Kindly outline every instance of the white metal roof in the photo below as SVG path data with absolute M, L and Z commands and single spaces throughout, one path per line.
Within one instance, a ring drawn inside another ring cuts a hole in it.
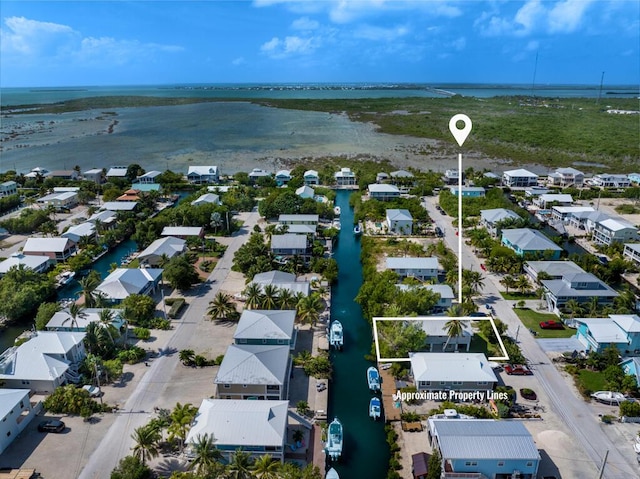
M 186 240 L 170 236 L 166 236 L 153 241 L 149 246 L 138 255 L 139 260 L 154 256 L 161 256 L 164 254 L 171 258 L 181 253 L 185 250 Z
M 22 251 L 28 254 L 28 252 L 63 252 L 69 247 L 72 242 L 69 238 L 59 237 L 52 238 L 28 238 Z
M 103 309 L 101 308 L 86 308 L 81 311 L 81 314 L 77 315 L 73 324 L 71 315 L 68 309 L 61 311 L 57 311 L 46 325 L 47 330 L 54 330 L 58 328 L 77 328 L 83 331 L 90 323 L 100 321 L 100 314 Z M 123 320 L 120 315 L 123 310 L 117 309 L 110 309 L 113 313 L 113 320 L 111 324 L 118 329 L 123 324 Z
M 542 233 L 536 230 L 525 228 L 518 228 L 516 229 L 506 229 L 502 231 L 502 237 L 507 239 L 512 244 L 516 245 L 523 250 L 528 251 L 540 251 L 547 250 L 560 251 L 563 249 L 549 239 Z
M 615 322 L 609 318 L 575 318 L 576 322 L 585 324 L 588 327 L 589 333 L 598 343 L 610 343 L 627 344 L 629 339 L 627 333 Z
M 204 194 L 203 194 L 191 203 L 191 205 L 197 205 L 209 203 L 218 204 L 220 204 L 220 199 L 219 195 L 212 193 L 206 193 Z
M 203 231 L 202 227 L 173 226 L 172 226 L 164 227 L 161 233 L 162 236 L 201 236 Z
M 245 309 L 242 314 L 236 328 L 234 336 L 234 340 L 247 339 L 260 339 L 283 340 L 290 341 L 293 335 L 296 314 L 296 310 L 249 310 Z
M 408 221 L 412 221 L 413 219 L 410 212 L 405 209 L 387 209 L 386 214 L 387 220 L 392 221 L 399 221 L 403 220 Z
M 106 176 L 111 177 L 125 177 L 128 169 L 127 167 L 120 167 L 116 166 L 110 168 L 107 173 Z
M 386 265 L 387 269 L 397 270 L 398 269 L 408 269 L 412 270 L 419 269 L 427 269 L 431 270 L 441 268 L 437 257 L 388 257 L 386 260 Z
M 97 292 L 101 292 L 109 299 L 122 300 L 132 294 L 139 294 L 152 282 L 157 281 L 161 275 L 163 270 L 158 268 L 118 268 L 108 275 L 96 289 Z
M 458 381 L 465 382 L 497 382 L 497 379 L 485 355 L 481 353 L 432 353 L 434 352 L 422 353 L 417 352 L 415 353 L 409 353 L 411 364 L 411 368 L 416 382 L 421 381 L 444 382 Z
M 599 222 L 601 226 L 611 231 L 618 231 L 626 229 L 631 229 L 638 230 L 633 224 L 628 221 L 621 218 L 610 218 Z
M 320 216 L 316 214 L 280 214 L 278 220 L 280 223 L 285 222 L 297 221 L 312 222 L 318 222 Z
M 133 201 L 113 201 L 111 202 L 106 202 L 102 205 L 102 209 L 106 210 L 115 211 L 130 211 L 134 210 L 137 206 L 137 202 Z
M 497 208 L 495 209 L 480 210 L 481 215 L 481 219 L 488 223 L 494 224 L 500 221 L 510 218 L 517 219 L 522 219 L 518 214 L 511 210 L 503 208 Z
M 39 268 L 48 263 L 49 258 L 45 256 L 26 255 L 19 253 L 15 253 L 0 263 L 0 274 L 6 274 L 10 268 L 22 265 L 26 268 L 34 270 Z
M 0 388 L 0 421 L 2 421 L 9 413 L 13 411 L 16 406 L 23 400 L 25 404 L 29 403 L 29 389 L 4 389 Z
M 569 194 L 561 194 L 548 193 L 540 195 L 540 200 L 546 202 L 552 202 L 556 201 L 562 203 L 572 203 L 574 198 Z
M 376 183 L 368 185 L 368 189 L 369 193 L 400 193 L 400 192 L 397 186 L 390 184 L 379 184 Z
M 525 169 L 516 169 L 512 170 L 508 170 L 503 173 L 511 177 L 537 177 L 539 176 L 529 171 Z
M 188 175 L 192 174 L 203 175 L 216 175 L 218 172 L 218 166 L 189 166 L 188 171 Z
M 231 344 L 227 349 L 215 379 L 214 384 L 283 385 L 287 379 L 290 350 L 289 345 L 247 345 Z
M 304 234 L 299 234 L 287 233 L 280 235 L 272 235 L 271 240 L 271 249 L 295 249 L 297 250 L 306 249 L 307 245 L 307 236 Z
M 259 446 L 282 447 L 286 438 L 286 432 L 289 402 L 285 400 L 269 400 L 257 401 L 222 399 L 204 399 L 186 439 L 186 443 L 195 442 L 197 437 L 207 434 L 215 436 L 217 446 Z

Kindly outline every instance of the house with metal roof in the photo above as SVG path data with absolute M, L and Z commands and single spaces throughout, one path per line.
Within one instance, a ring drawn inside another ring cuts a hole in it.
M 127 174 L 128 168 L 129 167 L 123 166 L 113 166 L 107 171 L 106 175 L 107 179 L 112 178 L 125 178 Z
M 586 351 L 593 351 L 601 353 L 609 346 L 614 346 L 619 349 L 621 356 L 637 356 L 640 352 L 640 317 L 637 315 L 623 315 L 613 314 L 606 318 L 577 318 L 573 321 L 577 327 L 576 337 L 584 346 Z
M 211 204 L 220 205 L 221 203 L 219 195 L 212 193 L 205 193 L 200 196 L 195 200 L 191 202 L 191 206 L 199 206 L 205 204 Z
M 591 185 L 603 188 L 626 188 L 631 185 L 631 181 L 627 175 L 619 174 L 597 174 L 587 182 Z
M 46 325 L 46 330 L 51 331 L 85 332 L 88 325 L 92 323 L 100 323 L 101 313 L 106 310 L 111 311 L 113 318 L 110 323 L 118 332 L 126 325 L 126 321 L 121 315 L 123 310 L 119 309 L 99 308 L 84 308 L 74 318 L 68 309 L 56 312 Z
M 288 422 L 288 410 L 289 402 L 285 400 L 259 401 L 204 399 L 200 407 L 186 438 L 188 454 L 198 437 L 202 437 L 207 434 L 215 438 L 214 446 L 221 452 L 226 460 L 230 461 L 235 452 L 240 449 L 251 454 L 253 460 L 267 454 L 279 461 L 284 461 L 284 453 Z
M 407 235 L 412 233 L 413 227 L 413 219 L 411 213 L 405 209 L 386 209 L 386 222 L 389 232 L 396 233 L 405 234 Z
M 82 175 L 85 181 L 91 181 L 97 184 L 101 184 L 105 182 L 105 174 L 102 168 L 95 168 L 85 171 Z
M 433 317 L 417 318 L 411 318 L 427 335 L 425 342 L 425 347 L 431 352 L 440 352 L 469 351 L 470 346 L 473 335 L 472 327 L 468 321 L 461 321 L 462 331 L 460 335 L 449 337 L 446 324 L 450 320 L 446 318 L 438 319 Z
M 623 256 L 630 261 L 634 263 L 638 266 L 640 266 L 640 243 L 625 243 L 624 245 Z
M 0 379 L 6 388 L 29 389 L 36 393 L 51 393 L 59 386 L 69 382 L 75 382 L 79 381 L 78 367 L 86 355 L 83 341 L 85 336 L 84 332 L 68 332 L 38 331 L 35 336 L 20 345 L 9 348 L 0 355 Z
M 409 356 L 411 363 L 411 373 L 418 391 L 483 391 L 492 390 L 496 385 L 498 380 L 486 356 L 481 353 L 467 353 L 459 352 L 455 353 L 439 352 L 410 352 Z
M 640 357 L 634 356 L 622 360 L 619 364 L 625 374 L 633 376 L 636 380 L 636 384 L 640 384 Z
M 173 236 L 173 237 L 186 239 L 188 237 L 198 237 L 202 238 L 204 235 L 204 228 L 199 226 L 167 226 L 162 229 L 161 236 Z
M 539 231 L 528 228 L 518 228 L 514 229 L 506 229 L 502 231 L 501 243 L 515 251 L 518 256 L 541 256 L 547 259 L 559 259 L 562 248 L 558 246 Z
M 526 261 L 523 266 L 523 271 L 529 275 L 534 282 L 538 282 L 538 275 L 542 273 L 545 279 L 562 279 L 566 274 L 587 273 L 582 268 L 572 261 Z
M 68 238 L 60 237 L 55 237 L 51 238 L 29 238 L 27 239 L 22 251 L 25 256 L 47 256 L 52 263 L 65 261 L 70 257 L 77 252 L 77 246 L 75 242 Z
M 131 212 L 135 210 L 138 206 L 138 201 L 112 201 L 110 202 L 106 202 L 102 204 L 101 208 L 104 210 L 114 211 Z
M 250 181 L 254 183 L 258 181 L 261 178 L 269 178 L 272 176 L 271 173 L 259 168 L 254 168 L 248 175 Z
M 308 170 L 306 171 L 305 171 L 303 176 L 304 180 L 304 184 L 307 186 L 317 185 L 320 183 L 319 176 L 318 172 L 315 170 Z
M 94 213 L 87 221 L 95 224 L 99 224 L 104 227 L 109 228 L 116 225 L 117 218 L 117 214 L 115 211 L 105 210 Z
M 440 453 L 442 468 L 442 477 L 466 477 L 478 479 L 506 479 L 510 478 L 529 479 L 536 479 L 541 457 L 531 434 L 522 422 L 486 419 L 438 419 L 428 418 L 429 434 L 433 448 Z
M 186 249 L 186 240 L 170 236 L 165 236 L 154 241 L 138 255 L 138 257 L 140 264 L 148 264 L 153 266 L 157 266 L 162 262 L 164 258 L 170 259 L 183 253 Z
M 296 310 L 251 310 L 245 309 L 242 313 L 237 325 L 233 338 L 236 345 L 264 345 L 275 346 L 288 345 L 290 350 L 294 350 L 297 337 L 297 329 L 295 325 Z
M 49 194 L 37 199 L 37 203 L 43 205 L 47 206 L 51 206 L 57 209 L 68 209 L 72 208 L 78 204 L 78 193 L 69 191 L 68 192 L 54 193 Z
M 142 175 L 136 177 L 134 183 L 147 184 L 156 184 L 159 176 L 162 175 L 162 172 L 155 170 L 147 172 Z
M 214 381 L 216 388 L 216 399 L 236 399 L 279 400 L 288 399 L 288 382 L 291 369 L 291 353 L 289 345 L 259 345 L 231 344 L 226 351 L 224 357 Z
M 305 258 L 310 257 L 310 253 L 307 236 L 303 234 L 284 233 L 284 234 L 271 236 L 271 252 L 276 256 L 286 257 L 295 256 L 299 256 Z
M 484 197 L 486 192 L 485 187 L 467 186 L 462 186 L 461 192 L 463 197 L 468 197 L 473 198 Z M 452 195 L 457 196 L 459 191 L 459 187 L 454 185 L 449 188 Z
M 296 195 L 304 199 L 313 199 L 315 195 L 315 190 L 309 186 L 307 185 L 303 185 L 296 189 L 295 192 Z
M 444 176 L 444 180 L 445 184 L 449 185 L 458 184 L 460 180 L 460 173 L 458 169 L 447 169 L 445 172 Z M 462 173 L 462 180 L 464 183 L 465 179 L 465 175 L 463 171 Z
M 565 194 L 548 193 L 537 196 L 533 201 L 534 205 L 541 209 L 549 209 L 552 205 L 563 206 L 570 206 L 573 202 L 573 197 L 569 194 Z
M 290 170 L 280 170 L 276 172 L 275 177 L 276 185 L 279 186 L 284 186 L 292 179 Z
M 561 206 L 555 205 L 551 207 L 551 215 L 554 220 L 571 224 L 578 228 L 580 227 L 580 219 L 585 218 L 596 209 L 590 206 Z M 572 221 L 577 221 L 573 225 Z
M 386 260 L 386 269 L 394 271 L 401 278 L 410 277 L 414 277 L 421 280 L 432 279 L 437 278 L 439 271 L 441 268 L 437 257 L 388 257 Z
M 104 279 L 101 284 L 96 287 L 95 293 L 103 295 L 105 300 L 112 303 L 119 303 L 129 296 L 133 294 L 152 295 L 156 291 L 161 279 L 163 270 L 158 268 L 117 268 Z
M 38 273 L 44 273 L 49 267 L 49 259 L 45 256 L 27 255 L 20 253 L 14 253 L 8 258 L 0 262 L 0 276 L 2 276 L 8 272 L 12 268 L 18 268 L 22 266 L 26 269 L 28 269 Z
M 597 222 L 593 230 L 593 234 L 592 239 L 595 244 L 609 246 L 615 243 L 621 243 L 635 241 L 639 240 L 638 229 L 635 225 L 624 219 L 619 217 L 614 218 L 610 218 Z
M 596 297 L 599 306 L 613 303 L 613 300 L 620 295 L 609 286 L 591 273 L 581 272 L 565 273 L 561 279 L 540 280 L 540 282 L 544 290 L 543 295 L 546 300 L 548 309 L 551 312 L 559 313 L 566 305 L 568 301 L 573 300 L 583 304 L 588 303 Z
M 503 172 L 502 182 L 505 186 L 512 187 L 522 187 L 524 188 L 536 185 L 538 180 L 538 175 L 529 171 L 525 169 L 516 169 L 514 170 L 510 170 Z
M 96 229 L 94 224 L 89 221 L 82 223 L 69 227 L 65 232 L 60 235 L 62 237 L 71 239 L 74 243 L 80 243 L 80 241 L 91 241 L 95 239 L 96 235 Z
M 585 176 L 583 172 L 571 167 L 559 168 L 554 172 L 548 175 L 548 180 L 551 185 L 565 187 L 572 186 L 577 187 L 581 187 L 584 181 Z
M 288 225 L 301 224 L 312 225 L 317 226 L 319 219 L 319 215 L 315 214 L 280 214 L 278 218 L 278 222 L 283 225 Z
M 2 388 L 0 391 L 0 456 L 12 442 L 27 426 L 31 421 L 42 409 L 42 405 L 40 402 L 34 403 L 30 402 L 29 389 L 6 389 Z
M 499 228 L 499 223 L 509 220 L 521 220 L 522 218 L 518 214 L 511 210 L 503 208 L 498 208 L 494 209 L 480 210 L 481 217 L 480 224 L 485 227 L 492 236 L 496 236 L 500 233 Z
M 1 183 L 0 184 L 0 197 L 4 197 L 9 196 L 16 194 L 17 194 L 17 182 L 13 181 L 6 181 Z
M 369 199 L 375 199 L 381 201 L 386 201 L 400 197 L 400 191 L 397 186 L 390 184 L 382 184 L 375 183 L 367 185 Z
M 217 183 L 219 180 L 219 172 L 217 166 L 189 166 L 187 174 L 187 179 L 190 183 L 194 184 L 198 184 Z
M 315 236 L 317 232 L 317 228 L 315 225 L 305 224 L 290 224 L 284 225 L 278 224 L 279 231 L 285 231 L 288 233 Z
M 351 186 L 357 184 L 356 177 L 355 173 L 350 170 L 350 168 L 342 167 L 339 171 L 334 173 L 334 179 L 337 186 Z
M 448 284 L 425 284 L 396 284 L 396 288 L 400 291 L 409 291 L 415 289 L 423 289 L 428 290 L 438 295 L 439 297 L 438 301 L 434 307 L 432 313 L 440 313 L 450 308 L 455 297 L 453 290 Z
M 310 282 L 306 281 L 297 281 L 295 274 L 274 270 L 271 271 L 257 274 L 255 274 L 250 284 L 258 284 L 262 289 L 267 285 L 272 285 L 279 289 L 286 289 L 294 294 L 301 293 L 305 296 L 310 295 Z

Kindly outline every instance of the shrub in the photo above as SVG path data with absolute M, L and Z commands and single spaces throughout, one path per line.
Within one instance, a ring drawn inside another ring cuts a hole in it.
M 414 412 L 408 411 L 410 412 L 405 412 L 401 414 L 401 420 L 407 422 L 415 422 L 420 421 L 420 415 Z
M 171 303 L 171 307 L 168 313 L 169 318 L 174 319 L 178 317 L 180 312 L 180 311 L 185 304 L 185 299 L 183 298 L 174 298 L 172 302 Z M 170 303 L 165 303 L 168 304 Z
M 133 331 L 134 334 L 137 338 L 145 341 L 149 339 L 151 335 L 151 333 L 149 329 L 141 327 L 135 327 Z
M 172 328 L 170 320 L 158 317 L 154 317 L 149 323 L 149 326 L 154 329 L 164 330 L 168 330 Z
M 50 412 L 56 414 L 61 414 L 82 415 L 86 417 L 90 417 L 94 413 L 105 411 L 109 409 L 107 406 L 102 406 L 97 402 L 91 398 L 86 390 L 77 387 L 73 385 L 67 385 L 56 388 L 50 396 L 46 398 L 43 404 L 45 409 Z
M 630 417 L 640 417 L 640 403 L 630 401 L 626 401 L 620 404 L 620 415 Z
M 118 353 L 118 359 L 129 364 L 133 364 L 137 363 L 141 361 L 145 358 L 146 354 L 145 350 L 136 346 L 134 346 L 126 350 L 123 350 Z

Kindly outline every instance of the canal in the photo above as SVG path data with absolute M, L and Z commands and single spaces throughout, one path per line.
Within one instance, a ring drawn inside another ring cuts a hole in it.
M 354 214 L 349 204 L 350 191 L 337 191 L 336 205 L 341 208 L 341 229 L 334 256 L 339 266 L 338 282 L 332 288 L 331 318 L 342 322 L 344 329 L 344 347 L 342 351 L 331 353 L 333 369 L 329 400 L 329 422 L 337 416 L 343 424 L 344 434 L 343 454 L 337 464 L 327 464 L 336 468 L 341 478 L 355 478 L 384 479 L 387 475 L 389 452 L 384 432 L 384 422 L 370 419 L 368 413 L 370 395 L 366 377 L 366 369 L 373 364 L 364 357 L 371 353 L 372 337 L 372 330 L 367 320 L 363 316 L 360 306 L 354 300 L 362 283 L 362 267 L 360 261 L 360 243 L 353 233 Z

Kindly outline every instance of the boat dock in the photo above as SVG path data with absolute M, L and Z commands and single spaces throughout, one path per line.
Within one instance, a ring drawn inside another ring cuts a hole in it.
M 393 397 L 397 391 L 395 383 L 395 380 L 388 369 L 384 369 L 380 368 L 379 371 L 381 378 L 383 409 L 384 407 L 384 417 L 386 422 L 392 422 L 401 420 L 400 416 L 402 412 L 402 408 L 395 407 L 395 402 Z

